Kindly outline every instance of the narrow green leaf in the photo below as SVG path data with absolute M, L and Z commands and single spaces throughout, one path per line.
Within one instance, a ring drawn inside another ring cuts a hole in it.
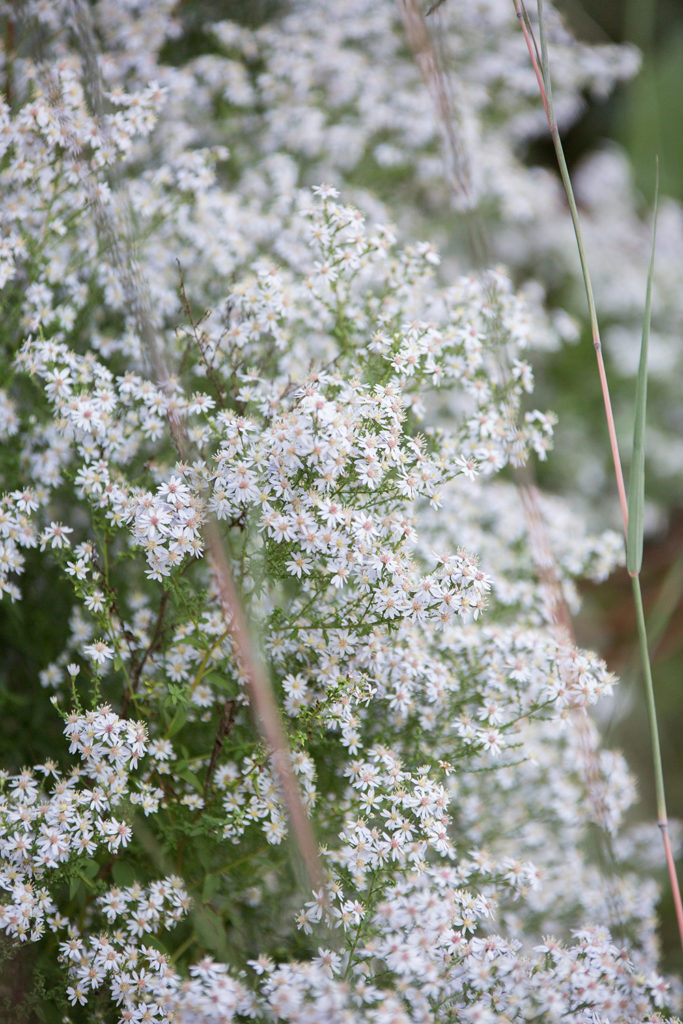
M 203 787 L 202 784 L 197 775 L 187 768 L 181 769 L 176 768 L 175 774 L 178 777 L 189 783 L 197 792 L 201 792 Z
M 647 358 L 650 332 L 652 281 L 653 283 L 658 199 L 659 176 L 657 163 L 655 190 L 651 252 L 648 273 L 639 365 L 636 392 L 632 463 L 629 478 L 628 501 L 627 566 L 629 573 L 633 576 L 638 574 L 642 564 L 643 544 L 645 482 L 645 433 L 647 390 Z
M 113 865 L 112 872 L 113 878 L 117 886 L 126 887 L 133 885 L 138 877 L 138 873 L 132 865 L 124 861 L 116 860 Z
M 221 880 L 219 876 L 215 874 L 208 874 L 204 880 L 202 890 L 202 898 L 203 902 L 209 902 L 211 899 L 220 888 L 221 884 Z
M 225 691 L 232 696 L 235 696 L 238 688 L 234 680 L 226 677 L 218 671 L 212 671 L 204 676 L 204 681 Z
M 182 729 L 188 717 L 188 708 L 181 706 L 176 711 L 170 723 L 166 734 L 168 738 L 172 737 Z

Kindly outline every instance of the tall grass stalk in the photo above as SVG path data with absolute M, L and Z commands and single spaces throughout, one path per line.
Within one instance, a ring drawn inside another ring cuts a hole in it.
M 513 0 L 537 80 L 547 119 L 559 169 L 569 208 L 577 245 L 588 306 L 592 337 L 598 369 L 613 461 L 625 534 L 628 527 L 628 512 L 626 492 L 604 361 L 598 320 L 591 279 L 588 267 L 578 211 L 572 185 L 554 112 L 551 84 L 548 69 L 547 43 L 544 29 L 543 2 L 538 0 L 540 46 L 540 54 L 523 0 Z
M 669 873 L 672 880 L 672 890 L 681 941 L 683 946 L 683 909 L 669 836 L 663 772 L 649 649 L 640 580 L 643 554 L 645 475 L 645 435 L 647 392 L 647 359 L 650 331 L 652 286 L 654 267 L 658 189 L 658 175 L 657 171 L 651 253 L 648 273 L 640 355 L 636 393 L 632 465 L 629 482 L 627 546 L 627 567 L 632 584 L 653 754 L 658 823 L 662 834 Z
M 656 795 L 658 826 L 661 832 L 681 943 L 683 948 L 683 907 L 669 834 L 660 743 L 651 666 L 640 582 L 640 570 L 642 562 L 644 519 L 644 441 L 647 382 L 647 354 L 649 338 L 656 227 L 656 212 L 647 282 L 640 360 L 637 383 L 634 428 L 633 461 L 627 498 L 605 368 L 594 296 L 574 193 L 554 112 L 545 24 L 543 0 L 537 0 L 540 46 L 540 51 L 523 0 L 513 0 L 535 74 L 545 111 L 575 234 L 588 306 L 594 348 L 596 355 L 617 486 L 622 514 L 627 553 L 627 569 L 631 577 L 651 739 Z

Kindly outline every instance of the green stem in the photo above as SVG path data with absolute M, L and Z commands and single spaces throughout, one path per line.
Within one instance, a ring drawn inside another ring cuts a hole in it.
M 675 862 L 668 830 L 668 820 L 665 799 L 664 782 L 654 693 L 639 575 L 631 574 L 642 663 L 652 747 L 657 807 L 658 825 L 661 833 L 681 944 L 683 947 L 683 907 Z
M 173 954 L 171 958 L 171 963 L 177 963 L 185 952 L 194 944 L 198 941 L 198 936 L 194 930 L 191 935 L 183 942 Z
M 646 701 L 651 738 L 657 807 L 658 823 L 661 827 L 667 823 L 667 816 L 659 733 L 657 724 L 656 707 L 644 612 L 639 573 L 631 577 L 641 658 Z
M 267 851 L 269 847 L 265 845 L 248 852 L 243 856 L 231 861 L 226 862 L 218 868 L 209 871 L 196 882 L 189 886 L 191 890 L 199 887 L 207 877 L 229 873 L 235 868 L 245 862 L 249 861 L 254 857 Z
M 542 69 L 540 73 L 542 85 L 542 96 L 560 174 L 568 204 L 577 246 L 590 319 L 592 339 L 597 361 L 618 491 L 625 533 L 628 528 L 628 517 L 626 492 L 603 356 L 599 327 L 591 278 L 587 261 L 577 206 L 554 111 L 543 5 L 543 0 L 537 0 Z M 535 65 L 535 56 L 530 46 L 530 54 Z

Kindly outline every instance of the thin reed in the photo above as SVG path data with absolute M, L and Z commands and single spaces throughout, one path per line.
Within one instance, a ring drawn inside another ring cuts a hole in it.
M 523 0 L 513 0 L 537 80 L 553 143 L 574 229 L 587 301 L 619 498 L 623 518 L 628 573 L 631 577 L 651 742 L 656 793 L 658 826 L 661 832 L 680 939 L 683 948 L 683 906 L 669 834 L 657 714 L 640 580 L 643 551 L 645 479 L 645 438 L 647 379 L 647 358 L 650 328 L 656 233 L 657 188 L 655 195 L 655 214 L 647 282 L 634 419 L 633 457 L 627 498 L 600 336 L 596 307 L 577 206 L 554 110 L 543 0 L 536 0 L 540 49 L 535 37 L 533 27 Z

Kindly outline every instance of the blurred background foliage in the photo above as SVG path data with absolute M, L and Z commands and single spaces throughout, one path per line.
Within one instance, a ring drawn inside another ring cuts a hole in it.
M 632 81 L 620 87 L 601 105 L 591 107 L 566 142 L 572 155 L 592 146 L 599 138 L 611 138 L 623 145 L 631 158 L 637 184 L 645 196 L 652 196 L 654 183 L 654 156 L 659 156 L 661 192 L 683 201 L 683 133 L 680 129 L 683 119 L 683 4 L 678 0 L 563 0 L 559 5 L 577 35 L 593 42 L 628 41 L 636 44 L 644 55 L 640 74 Z

